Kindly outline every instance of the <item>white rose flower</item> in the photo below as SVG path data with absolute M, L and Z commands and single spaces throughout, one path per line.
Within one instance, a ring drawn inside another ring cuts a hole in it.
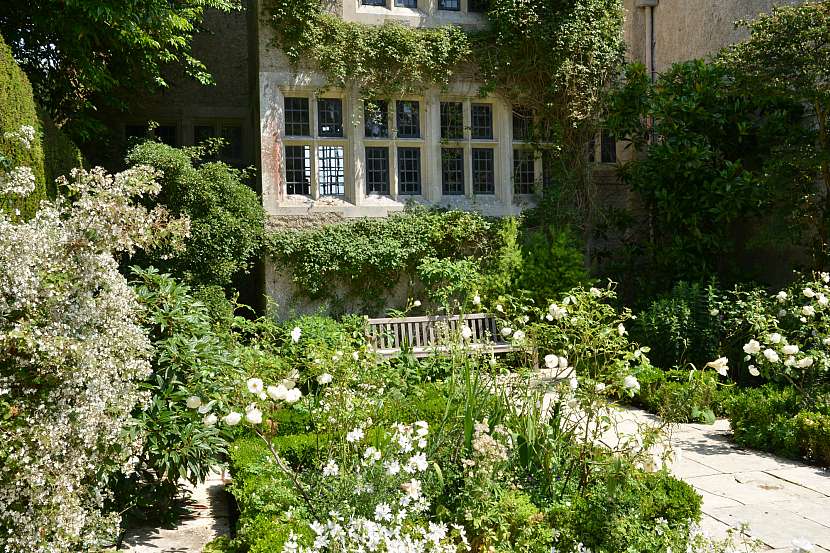
M 264 386 L 263 381 L 259 378 L 249 378 L 246 382 L 248 391 L 252 394 L 259 395 L 264 390 Z
M 238 424 L 242 420 L 242 416 L 240 413 L 232 411 L 223 417 L 222 421 L 229 426 L 234 426 Z
M 809 287 L 808 287 L 803 290 L 803 295 L 808 298 L 812 298 L 816 295 L 814 291 Z
M 294 343 L 298 343 L 301 337 L 302 333 L 302 331 L 300 327 L 294 327 L 291 332 L 291 338 Z
M 548 369 L 554 369 L 558 367 L 558 357 L 553 354 L 549 354 L 544 357 L 544 361 L 545 365 Z
M 520 342 L 524 340 L 525 338 L 525 333 L 521 330 L 517 330 L 513 333 L 513 337 L 514 341 Z
M 815 309 L 813 306 L 809 305 L 805 305 L 802 309 L 802 314 L 807 317 L 811 317 L 815 315 Z
M 472 300 L 472 303 L 477 306 L 479 306 L 481 303 L 481 299 L 479 295 L 475 295 Z
M 268 386 L 267 391 L 268 396 L 272 399 L 276 401 L 280 401 L 285 400 L 286 395 L 289 390 L 282 384 L 276 386 Z
M 799 368 L 807 368 L 813 365 L 814 361 L 813 357 L 805 357 L 798 361 L 796 366 Z
M 550 322 L 552 322 L 554 319 L 553 315 L 552 315 L 549 313 L 545 315 L 545 319 Z
M 779 333 L 774 333 L 770 335 L 769 340 L 772 344 L 777 344 L 781 341 L 782 337 Z
M 213 426 L 217 423 L 218 419 L 216 415 L 212 413 L 207 415 L 203 418 L 203 424 L 207 426 Z
M 760 370 L 759 372 L 758 368 L 753 365 L 749 365 L 748 368 L 749 372 L 752 376 L 756 377 L 760 375 Z
M 502 336 L 506 338 L 510 336 L 513 332 L 512 328 L 508 327 L 502 327 L 501 332 Z
M 788 345 L 783 346 L 782 351 L 784 354 L 789 355 L 793 355 L 799 352 L 799 347 L 796 345 L 792 344 L 788 344 Z
M 826 283 L 830 283 L 830 273 L 825 272 L 821 272 L 823 273 L 820 273 L 821 280 Z
M 201 400 L 199 397 L 195 396 L 191 396 L 187 398 L 186 402 L 186 406 L 190 409 L 198 409 L 202 404 Z
M 495 308 L 497 312 L 503 312 L 503 306 L 501 304 L 497 304 Z
M 757 340 L 751 339 L 748 343 L 743 346 L 743 351 L 750 355 L 758 354 L 761 350 L 761 345 Z
M 640 384 L 637 378 L 633 375 L 629 375 L 624 378 L 623 385 L 626 390 L 633 390 L 635 393 L 640 391 Z
M 247 409 L 245 417 L 247 421 L 251 424 L 258 424 L 262 423 L 263 414 L 261 410 L 260 410 L 254 406 L 254 407 Z
M 325 385 L 331 383 L 333 379 L 332 375 L 329 373 L 321 373 L 317 378 L 317 382 L 321 385 Z
M 729 370 L 727 357 L 720 357 L 714 361 L 707 363 L 705 367 L 710 367 L 716 370 L 719 374 L 723 376 L 727 376 Z
M 768 361 L 772 363 L 776 363 L 780 361 L 780 358 L 777 352 L 769 348 L 764 350 L 763 354 Z
M 577 389 L 579 385 L 578 380 L 575 376 L 571 376 L 569 379 L 569 386 L 571 390 L 575 390 Z
M 465 325 L 462 326 L 461 331 L 462 338 L 465 340 L 468 340 L 472 338 L 473 332 L 471 328 L 465 324 Z
M 817 296 L 817 303 L 818 303 L 822 306 L 827 306 L 830 301 L 827 297 L 826 295 L 819 293 Z
M 786 292 L 784 291 L 780 291 L 776 296 L 776 297 L 779 302 L 785 302 L 788 296 Z
M 295 403 L 300 399 L 302 395 L 301 391 L 297 388 L 293 388 L 288 390 L 285 397 L 285 401 L 288 403 Z

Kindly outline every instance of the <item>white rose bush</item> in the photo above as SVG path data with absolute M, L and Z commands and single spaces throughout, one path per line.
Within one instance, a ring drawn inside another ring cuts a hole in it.
M 164 209 L 147 210 L 134 200 L 160 192 L 153 169 L 140 167 L 111 176 L 101 169 L 73 171 L 71 177 L 57 183 L 67 196 L 43 202 L 32 220 L 14 222 L 0 213 L 0 462 L 0 551 L 19 552 L 90 550 L 115 539 L 118 516 L 102 516 L 106 476 L 121 469 L 142 445 L 125 438 L 124 429 L 135 406 L 146 400 L 137 384 L 149 375 L 150 342 L 138 322 L 139 305 L 125 278 L 120 274 L 115 256 L 154 246 L 169 238 L 176 242 L 187 233 L 187 220 L 172 220 Z M 26 194 L 31 188 L 25 169 L 3 173 L 0 194 Z

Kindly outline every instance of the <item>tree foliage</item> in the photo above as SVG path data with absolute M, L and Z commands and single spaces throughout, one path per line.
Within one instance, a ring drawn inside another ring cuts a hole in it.
M 205 67 L 191 52 L 191 42 L 206 9 L 214 8 L 225 11 L 236 9 L 240 6 L 239 0 L 139 0 L 47 0 L 38 2 L 6 2 L 0 14 L 0 31 L 12 47 L 15 57 L 29 76 L 37 96 L 58 124 L 68 124 L 75 138 L 92 138 L 96 128 L 95 111 L 106 105 L 122 106 L 137 90 L 166 86 L 162 70 L 168 64 L 180 64 L 187 73 L 203 83 L 211 82 Z

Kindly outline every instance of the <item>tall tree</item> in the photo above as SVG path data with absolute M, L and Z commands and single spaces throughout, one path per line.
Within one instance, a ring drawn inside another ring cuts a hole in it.
M 166 86 L 162 71 L 165 65 L 179 64 L 189 76 L 208 84 L 211 78 L 204 65 L 192 54 L 191 43 L 206 9 L 213 8 L 227 12 L 240 8 L 240 0 L 39 0 L 6 2 L 0 12 L 0 32 L 12 48 L 15 57 L 29 76 L 38 99 L 59 124 L 69 122 L 68 128 L 76 138 L 85 139 L 91 137 L 98 127 L 95 112 L 105 105 L 123 106 L 128 96 L 139 90 Z

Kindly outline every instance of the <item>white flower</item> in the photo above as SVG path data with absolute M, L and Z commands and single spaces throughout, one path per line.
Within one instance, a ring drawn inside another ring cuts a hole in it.
M 521 330 L 516 330 L 513 334 L 513 340 L 517 342 L 522 342 L 525 338 L 525 333 Z
M 802 314 L 808 317 L 814 316 L 815 314 L 815 309 L 813 306 L 809 305 L 805 305 L 802 309 Z
M 255 407 L 249 407 L 246 411 L 245 419 L 251 424 L 261 424 L 263 415 L 261 410 Z
M 776 296 L 776 297 L 779 302 L 785 302 L 788 296 L 786 292 L 784 291 L 780 291 Z
M 830 301 L 825 294 L 819 293 L 817 296 L 817 303 L 818 303 L 822 306 L 827 306 Z
M 212 408 L 215 403 L 215 401 L 211 401 L 206 404 L 203 404 L 197 408 L 197 412 L 203 415 L 211 411 Z
M 295 403 L 300 399 L 302 395 L 301 391 L 297 388 L 292 388 L 286 392 L 285 401 L 288 403 Z
M 633 375 L 629 375 L 624 378 L 623 385 L 626 390 L 633 390 L 635 393 L 640 391 L 640 384 L 637 378 Z
M 495 358 L 496 357 L 491 357 L 488 361 L 489 366 L 492 368 L 496 366 L 497 362 Z
M 807 538 L 802 537 L 800 538 L 793 539 L 791 543 L 792 547 L 792 553 L 811 553 L 815 551 L 815 547 Z
M 428 422 L 420 420 L 414 423 L 416 431 L 416 435 L 420 437 L 424 437 L 424 436 L 428 435 L 429 430 L 428 429 Z
M 548 369 L 554 369 L 558 367 L 558 357 L 554 354 L 549 354 L 544 357 L 544 361 L 545 365 Z
M 788 312 L 784 309 L 780 309 L 778 312 L 778 317 L 781 318 L 785 317 L 787 313 Z
M 461 331 L 462 338 L 465 340 L 469 340 L 472 336 L 473 332 L 471 328 L 465 324 L 465 325 L 462 326 Z
M 772 349 L 768 348 L 764 350 L 763 354 L 768 361 L 772 363 L 776 363 L 780 361 L 779 354 Z
M 589 291 L 590 295 L 597 298 L 601 296 L 602 292 L 598 288 L 592 287 L 591 287 Z
M 808 298 L 812 298 L 816 295 L 814 291 L 809 287 L 803 289 L 803 295 Z
M 502 336 L 506 338 L 510 336 L 513 332 L 512 328 L 508 327 L 502 327 L 501 332 Z
M 425 471 L 427 469 L 428 465 L 426 454 L 423 452 L 412 456 L 407 463 L 406 469 L 405 469 L 408 473 L 421 472 Z
M 756 365 L 749 365 L 748 368 L 749 372 L 752 376 L 756 377 L 760 375 L 760 371 L 754 366 Z
M 558 359 L 558 367 L 561 369 L 566 369 L 568 366 L 568 360 L 565 356 L 560 356 Z
M 262 380 L 258 378 L 249 378 L 246 383 L 248 391 L 253 394 L 258 395 L 264 390 L 264 385 Z
M 302 334 L 302 331 L 300 327 L 294 327 L 291 332 L 291 338 L 294 343 L 298 343 Z
M 242 416 L 240 413 L 232 411 L 223 417 L 222 421 L 229 426 L 234 426 L 238 424 L 242 420 Z
M 751 339 L 748 343 L 743 346 L 743 351 L 746 353 L 751 355 L 759 353 L 761 350 L 761 345 L 757 340 Z
M 354 361 L 358 361 L 359 359 L 359 352 L 355 351 L 353 351 L 351 356 Z
M 413 302 L 413 306 L 416 307 L 420 307 L 422 304 L 420 300 L 416 300 Z
M 191 396 L 187 398 L 186 402 L 186 406 L 190 409 L 198 409 L 202 404 L 201 400 L 199 397 L 195 396 Z
M 714 308 L 710 310 L 710 316 L 718 316 L 720 312 L 719 313 L 719 309 L 715 308 Z
M 346 440 L 351 443 L 359 442 L 364 436 L 364 432 L 362 428 L 358 427 L 347 433 Z
M 728 364 L 728 357 L 720 357 L 714 361 L 707 363 L 705 367 L 710 367 L 716 370 L 719 374 L 723 376 L 727 376 L 729 371 Z
M 372 463 L 380 460 L 382 456 L 382 452 L 372 446 L 370 446 L 365 450 L 364 455 L 364 459 Z
M 571 390 L 575 390 L 577 389 L 579 385 L 578 380 L 575 376 L 571 376 L 569 379 L 569 386 Z
M 830 337 L 829 337 L 822 339 L 822 343 L 826 346 L 830 346 Z
M 405 492 L 408 497 L 415 500 L 419 499 L 421 495 L 421 482 L 415 479 L 413 479 L 401 485 L 401 489 Z
M 495 308 L 497 312 L 503 312 L 503 306 L 501 304 L 497 304 Z
M 549 307 L 549 313 L 550 317 L 549 320 L 553 319 L 560 320 L 567 316 L 567 310 L 555 304 L 551 304 Z
M 782 337 L 779 333 L 774 333 L 770 335 L 769 340 L 772 344 L 777 344 L 781 341 Z
M 272 399 L 276 401 L 280 401 L 285 400 L 288 391 L 286 387 L 282 384 L 276 386 L 268 386 L 267 391 L 267 395 Z
M 218 418 L 215 414 L 211 413 L 212 414 L 209 414 L 203 418 L 203 424 L 207 426 L 213 426 L 217 423 L 218 419 Z
M 522 319 L 523 323 L 527 324 L 529 322 L 530 318 L 528 315 L 526 315 L 522 317 Z
M 789 355 L 793 355 L 799 352 L 799 347 L 796 345 L 790 344 L 788 345 L 783 346 L 782 351 L 784 354 Z
M 601 393 L 606 390 L 606 385 L 603 383 L 597 383 L 595 386 L 595 390 L 597 393 Z
M 479 295 L 475 295 L 472 300 L 472 303 L 477 306 L 481 304 L 481 299 Z
M 624 336 L 626 333 L 627 332 L 625 327 L 624 324 L 620 323 L 617 328 L 617 331 L 620 337 Z
M 813 358 L 808 356 L 809 357 L 805 357 L 798 361 L 796 366 L 799 368 L 807 368 L 813 365 L 814 360 Z
M 392 514 L 391 507 L 386 503 L 380 503 L 376 506 L 374 515 L 376 521 L 383 521 L 390 522 L 392 519 Z
M 401 469 L 400 464 L 397 460 L 386 461 L 385 467 L 386 465 L 386 471 L 388 475 L 393 476 L 399 474 Z
M 320 385 L 324 385 L 328 384 L 332 382 L 333 378 L 331 374 L 326 372 L 321 374 L 317 377 L 317 381 Z
M 326 465 L 323 467 L 322 472 L 323 476 L 328 477 L 337 476 L 339 473 L 339 467 L 337 463 L 333 460 L 329 459 Z

